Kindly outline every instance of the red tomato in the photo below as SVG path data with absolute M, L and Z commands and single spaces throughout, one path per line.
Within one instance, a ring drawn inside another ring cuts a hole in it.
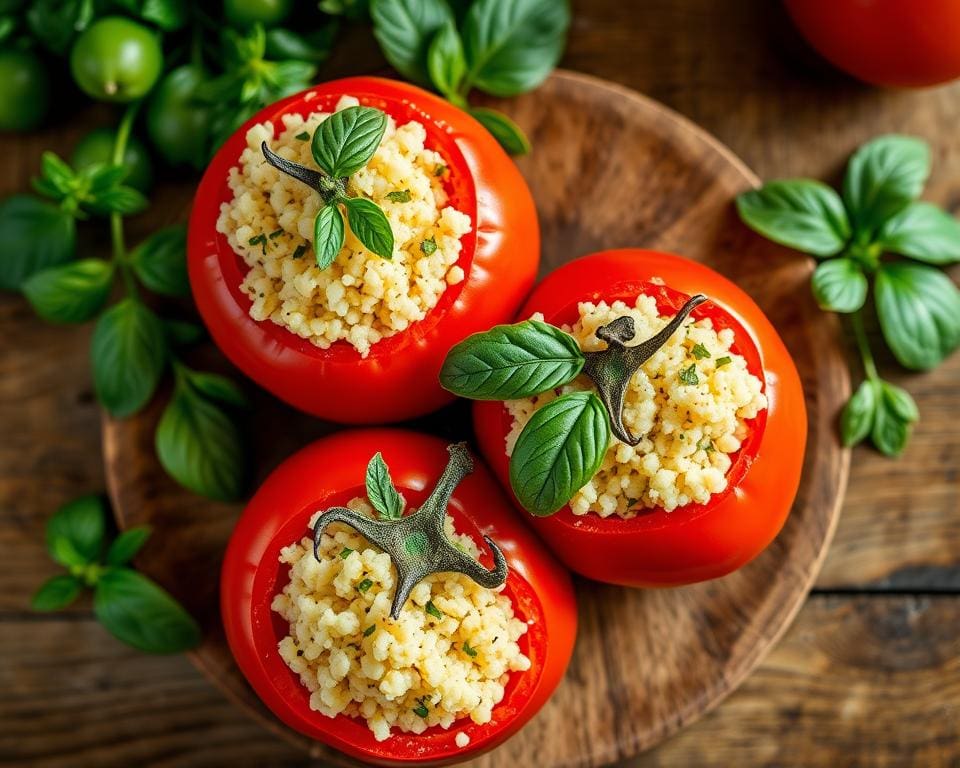
M 469 334 L 510 319 L 534 282 L 539 260 L 539 226 L 531 195 L 515 164 L 477 120 L 433 94 L 402 82 L 370 77 L 355 77 L 325 83 L 271 105 L 254 116 L 225 143 L 209 166 L 199 186 L 190 220 L 188 255 L 190 280 L 197 306 L 215 342 L 234 364 L 259 384 L 287 402 L 314 415 L 344 423 L 371 423 L 401 420 L 433 411 L 454 398 L 439 386 L 437 375 L 447 350 Z M 249 317 L 250 299 L 239 290 L 247 268 L 215 227 L 221 203 L 231 199 L 226 176 L 246 145 L 245 133 L 253 124 L 269 120 L 281 127 L 281 115 L 331 109 L 342 95 L 356 96 L 362 104 L 380 108 L 402 123 L 417 119 L 427 127 L 427 146 L 440 152 L 450 170 L 447 184 L 450 203 L 471 217 L 472 231 L 463 237 L 459 263 L 467 277 L 461 284 L 447 288 L 429 315 L 403 332 L 375 343 L 365 359 L 344 341 L 322 350 L 271 321 L 258 322 Z
M 660 586 L 684 584 L 720 577 L 747 563 L 772 541 L 785 522 L 798 487 L 806 437 L 805 405 L 799 378 L 789 354 L 772 325 L 753 301 L 734 284 L 701 264 L 674 255 L 636 249 L 605 251 L 573 261 L 550 274 L 533 292 L 518 315 L 519 320 L 541 311 L 547 322 L 557 325 L 575 322 L 579 301 L 618 300 L 633 301 L 640 292 L 655 296 L 662 314 L 674 314 L 693 293 L 704 293 L 711 300 L 693 311 L 694 318 L 710 317 L 716 329 L 732 328 L 736 338 L 732 349 L 746 359 L 750 372 L 762 379 L 769 406 L 750 425 L 751 429 L 727 474 L 728 488 L 703 504 L 690 504 L 668 512 L 658 508 L 626 520 L 616 517 L 603 519 L 592 513 L 576 517 L 568 506 L 549 517 L 526 516 L 564 563 L 578 573 L 599 581 L 630 586 Z M 474 406 L 474 424 L 481 451 L 504 486 L 509 489 L 509 461 L 504 449 L 511 418 L 500 401 L 479 401 Z
M 576 605 L 569 576 L 518 517 L 489 471 L 480 464 L 456 489 L 448 507 L 459 532 L 470 534 L 484 548 L 482 536 L 489 535 L 501 548 L 510 567 L 505 590 L 512 600 L 515 614 L 530 627 L 518 644 L 532 662 L 529 671 L 511 673 L 504 698 L 494 709 L 492 722 L 480 726 L 467 719 L 449 731 L 435 726 L 420 735 L 396 731 L 385 741 L 377 742 L 364 722 L 342 715 L 331 719 L 309 708 L 309 693 L 281 658 L 276 645 L 290 631 L 283 619 L 269 609 L 273 596 L 283 588 L 289 568 L 278 563 L 279 549 L 312 534 L 307 523 L 314 512 L 365 495 L 364 477 L 368 461 L 380 450 L 396 486 L 414 507 L 424 501 L 448 462 L 446 443 L 439 438 L 402 430 L 368 429 L 342 432 L 309 445 L 285 461 L 264 482 L 243 513 L 228 544 L 221 577 L 221 611 L 229 645 L 243 673 L 265 704 L 286 724 L 353 757 L 380 765 L 443 764 L 464 760 L 491 749 L 520 729 L 546 702 L 563 676 L 571 655 L 576 629 Z M 464 731 L 471 739 L 466 749 L 455 746 L 455 733 Z M 486 553 L 480 561 L 489 568 L 493 559 Z
M 786 5 L 796 26 L 817 51 L 837 67 L 869 83 L 886 86 L 917 87 L 946 82 L 960 76 L 960 0 L 806 0 L 786 0 Z

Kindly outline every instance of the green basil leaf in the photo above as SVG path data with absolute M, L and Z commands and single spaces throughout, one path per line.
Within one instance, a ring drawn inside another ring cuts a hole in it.
M 0 258 L 0 289 L 19 290 L 24 280 L 35 272 L 70 261 L 75 256 L 75 221 L 72 216 L 55 206 L 27 195 L 13 195 L 0 204 L 0 240 L 4 245 L 4 251 Z
M 496 326 L 488 331 L 471 335 L 451 348 L 444 361 L 439 375 L 441 386 L 459 396 L 481 400 L 506 400 L 530 397 L 563 385 L 574 379 L 582 369 L 585 359 L 575 338 L 553 326 L 536 320 L 528 320 L 517 324 Z
M 346 209 L 350 227 L 354 234 L 367 249 L 385 259 L 392 259 L 394 243 L 394 237 L 392 229 L 383 211 L 373 202 L 364 198 L 344 198 L 342 201 Z
M 427 56 L 428 71 L 433 85 L 443 94 L 448 97 L 456 96 L 461 82 L 466 72 L 466 65 L 462 43 L 454 22 L 450 20 L 440 27 L 430 43 Z
M 139 280 L 150 290 L 161 295 L 174 296 L 188 296 L 190 292 L 186 261 L 186 229 L 184 225 L 175 225 L 160 230 L 138 245 L 131 255 L 131 265 Z
M 143 19 L 154 24 L 164 31 L 173 31 L 183 28 L 189 19 L 189 9 L 186 0 L 142 0 L 140 15 Z
M 107 571 L 99 578 L 94 595 L 94 612 L 101 624 L 119 640 L 140 650 L 150 653 L 178 653 L 194 647 L 201 641 L 201 631 L 196 622 L 170 594 L 141 574 L 129 569 L 117 567 Z
M 897 456 L 901 454 L 909 439 L 911 431 L 911 420 L 902 418 L 897 406 L 892 404 L 889 398 L 883 394 L 878 400 L 871 432 L 871 439 L 875 447 L 887 456 Z M 887 383 L 883 382 L 880 387 Z
M 373 156 L 381 141 L 387 124 L 386 115 L 380 110 L 368 107 L 354 106 L 335 112 L 323 121 L 314 133 L 311 146 L 313 156 L 320 169 L 332 177 L 346 177 L 364 167 Z
M 265 102 L 286 96 L 309 87 L 317 71 L 316 65 L 307 61 L 292 61 L 272 62 L 274 86 L 266 98 L 261 99 L 261 102 Z
M 856 231 L 868 235 L 875 232 L 884 222 L 920 195 L 930 171 L 930 148 L 921 140 L 907 136 L 887 135 L 875 139 L 861 146 L 850 159 L 843 184 L 843 198 Z
M 202 327 L 197 324 L 189 322 L 164 318 L 162 321 L 165 333 L 169 346 L 175 348 L 189 346 L 204 338 L 204 331 Z
M 221 407 L 191 387 L 186 380 L 178 380 L 171 399 L 164 411 L 155 434 L 155 445 L 158 457 L 165 470 L 185 488 L 212 499 L 231 501 L 240 497 L 244 484 L 245 459 L 241 434 L 236 424 Z
M 574 494 L 590 480 L 599 468 L 610 442 L 610 431 L 606 412 L 598 396 L 591 392 L 576 392 L 559 397 L 536 411 L 519 436 L 510 459 L 510 482 L 517 499 L 523 507 L 536 516 L 549 516 L 567 504 Z
M 470 114 L 484 126 L 504 149 L 508 153 L 512 155 L 520 155 L 527 154 L 531 148 L 529 140 L 521 129 L 504 114 L 492 109 L 478 107 L 474 107 L 469 110 Z
M 66 54 L 75 36 L 88 26 L 94 15 L 94 3 L 90 0 L 32 0 L 26 13 L 27 22 L 31 32 L 50 51 L 61 56 Z
M 884 249 L 932 264 L 947 265 L 960 261 L 960 221 L 936 206 L 925 202 L 913 202 L 883 224 L 878 235 L 878 241 Z
M 91 344 L 91 358 L 95 391 L 100 402 L 114 417 L 124 417 L 133 414 L 146 404 L 154 394 L 167 361 L 167 346 L 163 325 L 152 311 L 136 299 L 126 298 L 107 310 L 97 321 Z
M 824 309 L 844 313 L 855 312 L 863 306 L 866 298 L 868 287 L 867 279 L 858 263 L 850 258 L 842 257 L 819 263 L 812 276 L 812 291 L 819 305 Z
M 110 566 L 125 565 L 137 554 L 151 534 L 151 529 L 147 526 L 139 526 L 122 531 L 109 547 L 105 559 L 105 563 Z
M 875 278 L 875 302 L 882 332 L 889 347 L 899 362 L 906 367 L 915 370 L 927 370 L 937 365 L 960 345 L 960 292 L 947 275 L 935 268 L 911 262 L 882 263 Z
M 100 259 L 85 259 L 60 266 L 49 268 L 33 274 L 22 283 L 23 293 L 41 318 L 52 323 L 79 323 L 89 320 L 101 309 L 109 296 L 113 275 L 113 263 Z
M 396 489 L 390 477 L 388 467 L 379 451 L 371 459 L 367 467 L 365 479 L 366 491 L 370 503 L 377 511 L 381 520 L 393 521 L 401 519 L 403 515 L 403 501 Z
M 880 392 L 883 406 L 892 413 L 905 422 L 915 422 L 919 420 L 919 410 L 913 398 L 905 389 L 883 380 L 880 384 Z
M 322 207 L 316 216 L 314 230 L 314 245 L 317 264 L 320 269 L 325 269 L 333 263 L 343 246 L 345 234 L 343 217 L 337 205 L 332 203 Z
M 190 385 L 206 397 L 237 408 L 245 409 L 250 407 L 250 402 L 238 385 L 227 377 L 211 373 L 199 371 L 188 371 L 184 370 Z
M 130 169 L 123 165 L 107 165 L 100 163 L 95 163 L 83 167 L 79 175 L 88 180 L 90 186 L 89 193 L 94 196 L 117 186 L 129 175 Z
M 448 22 L 454 21 L 450 8 L 443 0 L 371 0 L 370 11 L 374 34 L 387 61 L 405 77 L 421 84 L 429 84 L 429 75 L 426 64 L 428 46 L 439 29 Z
M 570 21 L 570 10 L 567 0 L 478 0 L 471 5 L 464 22 L 463 33 L 465 53 L 468 66 L 467 82 L 491 94 L 503 97 L 516 95 L 537 87 L 557 64 L 564 49 L 566 34 Z
M 338 27 L 337 23 L 331 23 L 305 35 L 286 28 L 273 28 L 266 31 L 266 54 L 270 59 L 297 60 L 318 64 L 326 60 L 330 55 Z
M 841 434 L 844 445 L 851 446 L 858 444 L 870 433 L 873 423 L 877 400 L 876 386 L 872 380 L 864 380 L 844 407 L 841 416 Z
M 55 561 L 66 566 L 77 564 L 72 556 L 62 557 L 63 548 L 58 546 L 57 541 L 67 541 L 81 564 L 93 563 L 99 560 L 104 546 L 106 510 L 102 498 L 94 494 L 78 498 L 64 505 L 46 522 L 46 541 L 48 552 Z
M 81 592 L 83 585 L 79 579 L 71 575 L 65 574 L 60 574 L 50 578 L 36 591 L 31 600 L 31 609 L 35 611 L 44 612 L 56 611 L 66 607 L 75 601 Z
M 836 255 L 844 248 L 850 236 L 850 225 L 840 196 L 831 188 L 821 182 L 807 179 L 790 179 L 768 182 L 758 189 L 742 193 L 736 197 L 737 210 L 744 223 L 763 236 L 780 244 L 821 257 Z
M 62 196 L 70 194 L 74 189 L 77 176 L 67 163 L 52 151 L 45 151 L 41 157 L 41 177 L 47 182 Z
M 145 210 L 148 205 L 148 200 L 141 192 L 132 187 L 121 185 L 99 191 L 92 200 L 83 204 L 83 208 L 92 212 L 100 214 L 118 213 L 124 215 L 131 215 Z
M 370 4 L 370 0 L 320 0 L 319 5 L 320 10 L 327 14 L 335 16 L 342 16 L 353 21 L 365 21 L 369 16 Z

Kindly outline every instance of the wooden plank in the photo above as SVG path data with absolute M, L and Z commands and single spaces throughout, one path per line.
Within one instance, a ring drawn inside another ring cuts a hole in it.
M 860 596 L 820 596 L 811 597 L 792 629 L 762 665 L 724 705 L 657 748 L 626 764 L 634 768 L 719 768 L 734 765 L 847 766 L 949 766 L 960 762 L 960 642 L 954 629 L 960 622 L 960 597 Z M 182 658 L 151 657 L 128 650 L 110 638 L 91 620 L 82 616 L 72 620 L 7 620 L 0 624 L 0 691 L 0 763 L 45 767 L 157 765 L 198 766 L 303 765 L 303 755 L 241 715 Z

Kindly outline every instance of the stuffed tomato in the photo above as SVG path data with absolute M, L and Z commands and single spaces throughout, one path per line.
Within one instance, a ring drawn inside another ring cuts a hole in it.
M 482 454 L 553 550 L 572 569 L 595 580 L 631 586 L 679 585 L 723 576 L 751 560 L 773 540 L 786 520 L 799 484 L 806 437 L 805 405 L 797 371 L 777 332 L 753 301 L 735 285 L 701 264 L 673 255 L 635 249 L 599 253 L 571 262 L 551 274 L 536 288 L 519 313 L 521 322 L 472 336 L 450 351 L 440 377 L 453 392 L 475 399 L 474 424 Z
M 515 165 L 478 121 L 447 102 L 414 86 L 381 78 L 357 77 L 328 82 L 275 103 L 252 118 L 221 147 L 202 179 L 191 215 L 188 246 L 189 277 L 199 311 L 215 342 L 235 365 L 268 391 L 306 412 L 343 423 L 373 423 L 405 419 L 437 409 L 451 398 L 435 381 L 446 350 L 469 334 L 511 318 L 534 282 L 539 259 L 539 228 L 532 197 Z
M 221 610 L 229 645 L 244 675 L 267 706 L 290 727 L 358 759 L 382 765 L 442 764 L 469 759 L 503 742 L 535 714 L 555 690 L 570 660 L 576 628 L 576 606 L 569 575 L 517 516 L 495 480 L 483 466 L 475 466 L 465 446 L 409 431 L 371 429 L 343 432 L 311 444 L 284 462 L 262 485 L 239 520 L 226 551 L 221 580 Z

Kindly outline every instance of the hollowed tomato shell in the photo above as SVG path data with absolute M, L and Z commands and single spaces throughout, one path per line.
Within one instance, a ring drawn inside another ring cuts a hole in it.
M 736 285 L 702 264 L 676 255 L 637 249 L 600 252 L 574 261 L 553 272 L 535 289 L 517 316 L 519 320 L 541 311 L 548 323 L 571 324 L 578 318 L 577 303 L 622 300 L 632 304 L 639 292 L 655 296 L 661 314 L 672 315 L 691 294 L 704 293 L 711 300 L 693 311 L 694 318 L 710 317 L 716 329 L 733 328 L 735 335 L 733 351 L 745 357 L 749 371 L 761 379 L 769 407 L 749 423 L 750 430 L 727 473 L 728 487 L 704 504 L 690 504 L 667 512 L 662 509 L 642 510 L 635 518 L 601 517 L 593 513 L 574 515 L 568 506 L 548 518 L 524 514 L 567 567 L 593 580 L 635 587 L 682 585 L 723 576 L 750 561 L 774 539 L 786 520 L 798 489 L 806 440 L 806 412 L 799 376 L 784 343 L 758 306 Z M 512 420 L 501 402 L 481 401 L 474 404 L 474 423 L 480 450 L 519 508 L 509 483 L 509 461 L 504 444 Z
M 216 344 L 239 369 L 277 397 L 306 412 L 341 423 L 380 423 L 406 419 L 433 411 L 453 398 L 439 386 L 437 375 L 448 348 L 472 333 L 509 320 L 533 285 L 539 261 L 539 225 L 530 191 L 515 165 L 487 131 L 468 114 L 436 96 L 414 86 L 382 78 L 356 77 L 326 82 L 275 103 L 256 114 L 223 145 L 204 174 L 195 199 L 189 227 L 188 264 L 191 287 L 201 315 Z M 464 281 L 445 290 L 436 306 L 420 321 L 401 332 L 373 344 L 366 359 L 343 340 L 324 350 L 269 320 L 256 322 L 249 314 L 251 299 L 239 290 L 248 268 L 216 227 L 221 205 L 233 198 L 226 179 L 246 145 L 246 133 L 252 125 L 270 120 L 279 134 L 282 115 L 332 109 L 342 95 L 356 96 L 363 105 L 380 108 L 402 124 L 417 119 L 427 130 L 426 146 L 439 152 L 450 170 L 445 175 L 449 203 L 470 216 L 473 229 L 461 239 L 463 247 L 458 263 L 465 273 Z
M 491 722 L 479 726 L 466 717 L 447 730 L 435 725 L 420 735 L 396 731 L 386 740 L 378 743 L 364 721 L 342 715 L 331 718 L 309 708 L 309 692 L 281 658 L 277 646 L 290 628 L 269 606 L 286 583 L 288 568 L 278 561 L 281 548 L 312 535 L 307 522 L 316 511 L 343 504 L 357 496 L 365 496 L 364 480 L 367 463 L 378 450 L 383 455 L 395 484 L 411 506 L 423 503 L 449 459 L 444 440 L 405 430 L 367 429 L 342 432 L 312 443 L 286 460 L 270 475 L 251 500 L 237 524 L 226 551 L 221 578 L 221 610 L 228 643 L 243 674 L 266 705 L 289 727 L 358 759 L 383 766 L 440 765 L 466 760 L 499 745 L 522 727 L 545 703 L 561 680 L 571 657 L 576 629 L 576 603 L 569 575 L 519 517 L 488 470 L 477 459 L 474 472 L 459 484 L 448 508 L 458 532 L 470 534 L 484 551 L 483 534 L 498 542 L 510 567 L 505 592 L 511 597 L 515 615 L 529 625 L 518 644 L 532 662 L 528 672 L 511 672 L 504 699 L 494 708 Z M 461 732 L 470 736 L 466 748 L 457 747 L 454 737 Z M 492 558 L 486 550 L 480 562 L 491 568 Z

